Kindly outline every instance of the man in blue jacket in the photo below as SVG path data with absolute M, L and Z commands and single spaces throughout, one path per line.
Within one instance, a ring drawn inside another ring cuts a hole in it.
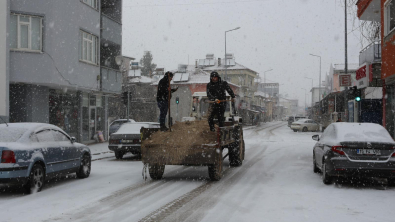
M 157 104 L 160 111 L 159 121 L 160 125 L 160 129 L 163 131 L 167 131 L 168 129 L 165 124 L 166 118 L 166 117 L 168 110 L 169 99 L 170 99 L 171 99 L 171 94 L 169 98 L 169 91 L 171 91 L 171 93 L 175 92 L 179 88 L 173 89 L 171 89 L 170 85 L 170 81 L 171 81 L 173 77 L 173 73 L 168 71 L 169 72 L 166 72 L 164 76 L 159 82 L 157 90 Z
M 222 81 L 218 73 L 214 71 L 210 75 L 210 81 L 207 85 L 207 97 L 208 97 L 210 101 L 214 101 L 214 103 L 210 104 L 210 108 L 211 112 L 209 113 L 208 122 L 210 127 L 210 131 L 215 131 L 214 122 L 214 116 L 216 115 L 218 119 L 219 124 L 219 128 L 224 126 L 224 114 L 226 107 L 227 103 L 225 101 L 223 102 L 218 102 L 221 101 L 226 100 L 226 90 L 228 93 L 232 98 L 232 103 L 234 103 L 235 94 L 226 81 Z

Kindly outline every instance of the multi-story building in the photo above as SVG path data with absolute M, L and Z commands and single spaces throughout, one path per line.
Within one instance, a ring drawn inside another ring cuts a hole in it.
M 239 105 L 238 107 L 240 114 L 246 122 L 244 123 L 249 123 L 248 121 L 252 120 L 256 112 L 250 108 L 252 104 L 253 106 L 254 94 L 256 91 L 256 84 L 255 80 L 259 74 L 257 72 L 240 64 L 235 61 L 233 54 L 228 53 L 226 56 L 226 64 L 224 59 L 220 58 L 216 59 L 213 54 L 207 54 L 205 59 L 198 59 L 196 66 L 209 73 L 215 71 L 219 73 L 222 79 L 234 84 L 240 86 L 240 93 L 239 91 L 240 99 Z
M 39 0 L 6 0 L 8 5 L 7 18 L 7 52 L 9 52 L 9 72 L 10 122 L 42 122 L 57 125 L 82 142 L 90 142 L 98 131 L 106 131 L 108 113 L 107 108 L 108 100 L 113 95 L 119 94 L 122 89 L 122 75 L 115 61 L 115 56 L 120 55 L 122 46 L 122 0 L 85 0 L 75 1 L 53 0 L 49 1 Z
M 371 21 L 380 23 L 381 39 L 381 74 L 383 102 L 383 124 L 393 137 L 395 137 L 395 116 L 393 112 L 395 108 L 395 67 L 393 64 L 395 60 L 395 0 L 360 0 L 356 3 L 359 11 L 357 15 L 360 20 Z
M 9 4 L 10 6 L 9 0 L 0 1 L 0 124 L 4 121 L 8 122 L 9 112 L 9 68 L 8 64 L 9 58 L 9 47 L 7 43 L 7 28 L 10 14 L 9 13 Z

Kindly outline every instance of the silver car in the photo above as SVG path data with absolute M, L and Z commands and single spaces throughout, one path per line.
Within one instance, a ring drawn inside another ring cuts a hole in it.
M 156 129 L 160 129 L 160 124 L 155 122 L 134 122 L 130 123 L 126 123 L 121 126 L 116 133 L 111 134 L 109 141 L 109 147 L 108 145 L 109 150 L 114 151 L 116 159 L 122 159 L 125 153 L 130 152 L 135 155 L 141 155 L 141 133 L 140 131 L 142 127 L 147 128 Z
M 44 185 L 44 182 L 50 178 L 72 173 L 76 173 L 78 178 L 85 178 L 90 175 L 91 165 L 91 155 L 90 150 L 87 146 L 75 142 L 75 138 L 69 136 L 61 129 L 51 124 L 37 123 L 9 123 L 7 124 L 0 124 L 0 152 L 1 156 L 0 171 L 0 183 L 23 185 L 28 192 L 39 192 Z
M 344 123 L 340 122 L 330 124 L 325 130 L 321 137 L 314 134 L 313 139 L 318 141 L 315 145 L 313 151 L 313 164 L 315 173 L 322 172 L 323 184 L 330 184 L 333 178 L 342 177 L 350 177 L 354 178 L 365 177 L 378 177 L 387 178 L 389 183 L 393 183 L 395 178 L 395 143 L 385 128 L 379 124 L 369 123 Z
M 319 131 L 320 126 L 319 125 L 319 124 L 314 121 L 310 119 L 301 119 L 297 121 L 292 123 L 291 126 L 291 128 L 294 132 L 301 131 L 305 132 L 310 131 Z

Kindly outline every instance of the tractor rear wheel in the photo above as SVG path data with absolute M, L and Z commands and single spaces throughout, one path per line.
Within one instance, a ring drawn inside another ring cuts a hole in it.
M 165 165 L 155 164 L 151 165 L 149 165 L 149 172 L 150 176 L 153 180 L 157 180 L 161 179 L 164 173 L 165 167 Z

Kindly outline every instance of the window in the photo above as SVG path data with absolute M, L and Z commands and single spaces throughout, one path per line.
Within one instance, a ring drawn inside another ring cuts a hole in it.
M 97 0 L 82 0 L 82 2 L 90 6 L 95 9 L 97 9 Z
M 385 31 L 384 29 L 385 35 L 388 35 L 391 31 L 395 30 L 395 0 L 388 0 L 385 4 L 385 8 L 384 23 Z
M 58 131 L 53 131 L 53 134 L 55 141 L 60 142 L 67 141 L 65 142 L 70 142 L 70 141 L 67 136 L 66 136 L 62 133 Z
M 51 131 L 53 130 L 43 130 L 45 131 L 41 131 L 36 134 L 37 138 L 38 138 L 39 142 L 54 142 L 54 138 L 52 133 Z
M 93 35 L 83 31 L 80 31 L 80 60 L 83 61 L 95 64 L 97 64 L 97 37 Z
M 11 14 L 10 25 L 10 34 L 9 32 L 11 43 L 11 48 L 14 49 L 23 50 L 42 51 L 42 19 L 41 17 L 25 15 L 15 14 Z

